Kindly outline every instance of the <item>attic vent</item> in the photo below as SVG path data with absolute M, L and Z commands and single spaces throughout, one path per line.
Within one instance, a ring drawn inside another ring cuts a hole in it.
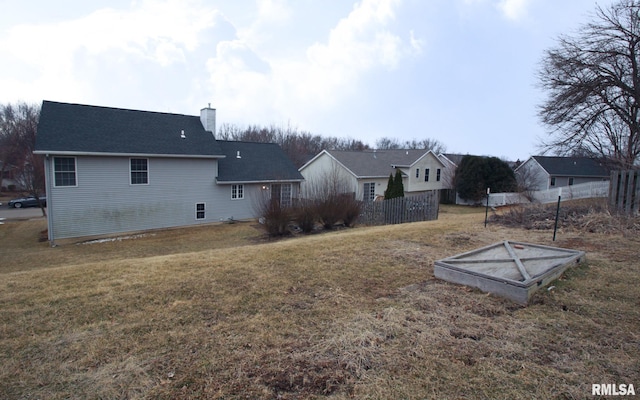
M 242 158 L 241 157 L 240 151 L 237 151 L 237 153 L 236 158 L 238 159 Z
M 186 138 L 184 130 L 181 130 L 181 135 L 179 136 L 183 139 L 184 139 Z

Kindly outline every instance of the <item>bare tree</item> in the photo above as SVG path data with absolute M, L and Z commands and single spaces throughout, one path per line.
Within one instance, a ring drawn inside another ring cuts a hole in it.
M 384 150 L 397 149 L 418 149 L 431 150 L 437 154 L 444 153 L 446 150 L 446 146 L 442 143 L 435 139 L 428 138 L 420 140 L 414 139 L 401 142 L 396 138 L 382 137 L 376 141 L 376 149 Z
M 533 201 L 534 197 L 534 192 L 535 192 L 544 188 L 540 184 L 541 179 L 545 179 L 540 171 L 529 166 L 529 164 L 523 164 L 514 171 L 517 183 L 518 192 L 522 193 L 529 201 Z
M 401 147 L 402 146 L 397 138 L 382 137 L 377 140 L 375 144 L 376 148 L 376 149 L 383 150 L 400 149 Z
M 324 137 L 300 130 L 288 124 L 284 127 L 272 125 L 268 127 L 260 127 L 256 125 L 241 128 L 235 125 L 229 124 L 222 124 L 217 133 L 217 138 L 221 140 L 254 142 L 269 143 L 277 143 L 294 163 L 297 167 L 301 167 L 307 161 L 320 152 L 325 149 L 332 150 L 364 150 L 370 148 L 365 144 L 358 140 L 348 138 Z
M 548 93 L 548 98 L 539 106 L 539 115 L 543 123 L 550 129 L 549 140 L 542 142 L 542 149 L 561 155 L 571 154 L 578 149 L 580 153 L 612 161 L 619 168 L 632 168 L 640 156 L 640 0 L 622 0 L 605 9 L 598 6 L 591 21 L 581 27 L 574 36 L 563 35 L 559 38 L 557 46 L 546 51 L 538 74 L 540 87 Z
M 21 103 L 15 105 L 9 104 L 0 106 L 0 155 L 3 166 L 11 163 L 15 168 L 15 179 L 22 190 L 26 191 L 38 200 L 45 189 L 44 180 L 44 165 L 42 156 L 34 155 L 37 127 L 40 111 L 40 106 Z M 42 213 L 46 216 L 45 209 L 41 206 Z

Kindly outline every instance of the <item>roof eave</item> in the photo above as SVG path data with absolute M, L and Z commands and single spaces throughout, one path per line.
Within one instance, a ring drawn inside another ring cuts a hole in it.
M 231 180 L 227 181 L 216 178 L 216 184 L 253 184 L 276 183 L 299 183 L 305 180 L 303 179 L 288 179 L 266 180 Z
M 94 156 L 117 157 L 148 157 L 171 158 L 190 158 L 213 159 L 217 159 L 226 158 L 226 156 L 222 155 L 185 154 L 172 154 L 150 153 L 128 153 L 106 152 L 87 152 L 69 151 L 47 150 L 35 150 L 33 154 L 48 155 L 75 156 Z

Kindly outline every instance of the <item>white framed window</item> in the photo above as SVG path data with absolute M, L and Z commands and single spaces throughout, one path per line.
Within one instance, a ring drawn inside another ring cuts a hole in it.
M 54 187 L 64 187 L 77 186 L 76 171 L 76 157 L 54 157 Z
M 195 207 L 196 219 L 197 220 L 201 220 L 206 219 L 206 204 L 204 203 L 196 203 Z
M 420 170 L 419 168 L 416 168 L 415 175 L 416 178 L 419 178 Z
M 244 199 L 244 185 L 240 184 L 236 185 L 232 185 L 231 190 L 231 198 L 234 199 Z
M 139 184 L 149 184 L 148 167 L 148 159 L 144 158 L 130 158 L 130 184 L 134 185 Z
M 373 201 L 375 198 L 375 183 L 371 182 L 372 183 L 364 183 L 364 186 L 363 201 L 368 202 Z
M 425 169 L 425 174 L 424 181 L 426 182 L 430 181 L 429 180 L 430 169 L 428 168 Z

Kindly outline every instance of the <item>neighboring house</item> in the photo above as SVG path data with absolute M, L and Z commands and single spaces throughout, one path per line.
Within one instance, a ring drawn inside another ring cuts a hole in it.
M 264 197 L 274 195 L 286 202 L 297 196 L 302 176 L 277 144 L 216 141 L 215 136 L 215 109 L 203 108 L 200 116 L 193 116 L 43 101 L 36 141 L 36 154 L 45 155 L 45 166 L 49 240 L 104 235 L 201 224 L 233 219 L 238 220 L 256 218 L 257 205 Z
M 16 181 L 15 176 L 16 167 L 12 165 L 8 164 L 4 165 L 2 161 L 0 161 L 0 191 L 7 191 L 10 187 L 14 190 L 21 189 L 19 183 Z
M 303 187 L 303 197 L 310 187 L 328 177 L 334 180 L 340 179 L 346 182 L 347 191 L 355 193 L 356 198 L 366 201 L 372 201 L 384 195 L 390 175 L 395 175 L 397 169 L 402 172 L 405 195 L 416 195 L 431 190 L 438 190 L 444 187 L 444 175 L 445 165 L 431 150 L 386 150 L 344 151 L 324 150 L 299 169 L 305 180 Z
M 526 161 L 519 165 L 515 170 L 516 175 L 520 185 L 531 191 L 538 191 L 596 181 L 605 181 L 610 179 L 610 173 L 609 169 L 597 160 L 584 157 L 564 157 L 532 156 Z

